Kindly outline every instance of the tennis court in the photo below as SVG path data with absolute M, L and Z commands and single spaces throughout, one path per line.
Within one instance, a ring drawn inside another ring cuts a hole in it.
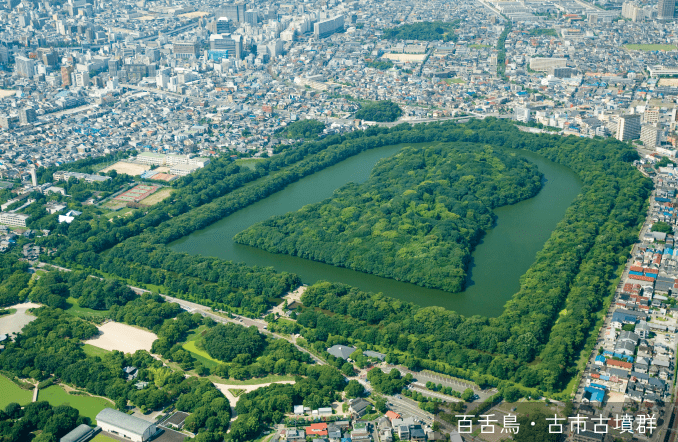
M 114 199 L 118 201 L 131 202 L 137 203 L 146 198 L 152 194 L 161 187 L 158 186 L 146 185 L 140 184 L 129 190 L 121 194 L 114 198 Z

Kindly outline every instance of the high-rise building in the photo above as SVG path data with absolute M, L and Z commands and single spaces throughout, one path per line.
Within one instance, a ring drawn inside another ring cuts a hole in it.
M 21 56 L 17 56 L 15 59 L 15 69 L 17 74 L 22 77 L 29 78 L 33 78 L 34 68 L 34 60 L 26 57 Z
M 245 22 L 245 18 L 246 4 L 233 4 L 231 5 L 226 5 L 218 9 L 216 13 L 217 18 L 226 17 L 231 20 L 236 22 L 243 23 Z
M 333 34 L 341 29 L 343 31 L 344 23 L 344 16 L 336 16 L 336 17 L 314 23 L 314 34 L 316 38 L 323 38 Z
M 217 58 L 232 58 L 241 59 L 242 53 L 242 40 L 240 35 L 219 34 L 221 35 L 210 35 L 210 52 L 218 52 Z M 215 59 L 215 56 L 210 58 Z
M 254 26 L 258 23 L 258 11 L 254 10 L 247 10 L 245 13 L 244 22 Z
M 37 120 L 37 116 L 35 110 L 31 107 L 22 108 L 19 114 L 20 123 L 23 124 L 28 124 L 33 122 Z
M 672 20 L 674 16 L 675 8 L 675 0 L 658 0 L 657 11 L 658 14 L 657 17 L 658 20 Z
M 0 44 L 0 63 L 5 64 L 9 62 L 9 48 L 4 44 Z
M 626 141 L 636 139 L 640 137 L 641 129 L 640 114 L 630 114 L 628 115 L 622 115 L 618 118 L 618 122 L 616 138 L 621 141 Z
M 214 32 L 217 34 L 228 34 L 232 33 L 235 29 L 233 29 L 233 21 L 226 17 L 221 17 L 215 21 L 215 25 Z
M 515 110 L 515 117 L 516 121 L 518 121 L 526 123 L 530 121 L 531 117 L 531 112 L 530 108 L 526 107 L 517 107 Z
M 89 86 L 90 82 L 89 72 L 74 71 L 71 75 L 71 84 L 78 87 L 85 87 Z
M 71 75 L 74 70 L 74 68 L 71 64 L 66 66 L 62 66 L 61 69 L 62 85 L 65 86 L 70 86 L 71 84 Z
M 641 129 L 640 139 L 642 142 L 644 147 L 651 149 L 655 148 L 661 144 L 662 133 L 663 133 L 662 129 L 653 125 L 643 125 Z

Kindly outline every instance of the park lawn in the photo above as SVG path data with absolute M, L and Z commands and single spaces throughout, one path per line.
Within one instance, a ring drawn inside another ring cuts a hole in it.
M 47 401 L 53 406 L 67 404 L 79 410 L 80 415 L 88 417 L 95 422 L 96 415 L 105 408 L 114 407 L 113 403 L 101 398 L 82 395 L 74 395 L 68 394 L 61 386 L 53 385 L 43 390 L 39 390 L 38 401 Z
M 443 80 L 448 84 L 464 84 L 465 82 L 463 79 L 459 78 L 450 78 Z
M 21 388 L 9 379 L 1 375 L 0 376 L 0 409 L 4 410 L 9 403 L 15 402 L 24 405 L 30 403 L 32 400 L 32 391 L 23 389 Z
M 95 315 L 93 316 L 104 316 L 110 311 L 106 310 L 96 310 L 79 306 L 77 299 L 71 297 L 67 297 L 67 304 L 71 305 L 66 310 L 68 313 L 78 317 Z
M 677 49 L 675 45 L 665 44 L 629 44 L 624 47 L 630 50 L 649 51 L 672 51 Z
M 475 49 L 487 48 L 491 47 L 491 46 L 483 44 L 472 44 L 467 46 L 470 48 Z
M 83 346 L 83 350 L 87 356 L 98 356 L 102 358 L 106 355 L 112 353 L 108 350 L 104 349 L 88 344 L 84 344 Z
M 205 351 L 197 348 L 195 340 L 191 340 L 183 344 L 182 347 L 189 352 L 199 361 L 205 366 L 209 368 L 213 368 L 217 366 L 223 362 L 213 358 Z

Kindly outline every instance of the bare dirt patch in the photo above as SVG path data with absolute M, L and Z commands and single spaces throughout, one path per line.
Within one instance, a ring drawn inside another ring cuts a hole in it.
M 140 175 L 144 172 L 150 169 L 150 165 L 139 164 L 120 161 L 100 171 L 105 173 L 114 170 L 120 174 L 126 174 L 132 176 Z
M 0 317 L 0 334 L 5 334 L 10 335 L 15 333 L 18 334 L 23 328 L 25 326 L 37 318 L 37 317 L 27 313 L 28 309 L 41 307 L 41 304 L 29 303 L 23 303 L 7 307 L 7 309 L 16 309 L 15 313 L 11 315 L 7 315 Z
M 145 350 L 150 352 L 152 344 L 157 338 L 154 333 L 124 324 L 111 321 L 97 327 L 99 330 L 99 335 L 89 340 L 83 342 L 83 343 L 111 351 L 116 350 L 131 354 L 139 350 Z

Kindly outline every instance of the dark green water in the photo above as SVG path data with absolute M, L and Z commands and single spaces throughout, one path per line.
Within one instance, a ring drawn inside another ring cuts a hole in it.
M 494 210 L 498 217 L 496 227 L 489 231 L 474 252 L 466 291 L 456 294 L 431 289 L 291 256 L 271 253 L 255 248 L 234 243 L 233 237 L 253 224 L 274 216 L 297 210 L 308 204 L 319 202 L 333 195 L 334 190 L 350 182 L 360 183 L 366 180 L 377 161 L 396 153 L 403 146 L 388 146 L 364 152 L 305 178 L 272 195 L 170 245 L 174 251 L 215 257 L 254 265 L 271 266 L 280 271 L 286 271 L 298 274 L 304 283 L 311 284 L 319 280 L 339 281 L 368 291 L 381 292 L 392 297 L 426 306 L 440 306 L 468 315 L 499 316 L 504 305 L 519 288 L 519 279 L 526 271 L 581 188 L 581 182 L 573 171 L 531 152 L 519 151 L 521 155 L 536 164 L 546 179 L 543 189 L 535 197 L 511 206 L 502 207 Z

